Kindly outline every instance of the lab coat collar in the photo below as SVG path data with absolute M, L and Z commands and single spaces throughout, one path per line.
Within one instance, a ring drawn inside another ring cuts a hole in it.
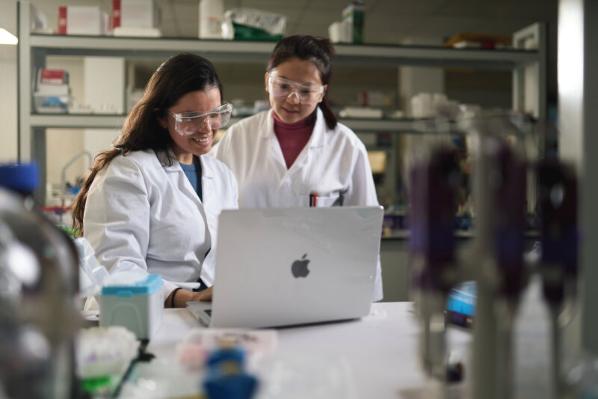
M 170 173 L 177 172 L 183 172 L 179 162 L 176 159 L 174 154 L 171 149 L 167 151 L 160 151 L 155 153 L 158 159 L 163 166 L 166 172 Z M 205 158 L 202 154 L 199 158 L 201 163 L 202 169 L 202 178 L 206 178 L 211 179 L 214 177 L 214 171 L 211 164 L 205 160 Z M 168 165 L 168 153 L 175 161 L 172 165 Z
M 309 141 L 307 145 L 311 148 L 315 148 L 320 147 L 324 145 L 324 135 L 328 128 L 327 128 L 323 113 L 319 107 L 315 108 L 317 113 L 316 122 Z M 271 108 L 266 115 L 266 128 L 261 134 L 262 139 L 274 139 L 275 137 L 273 115 L 273 111 Z
M 161 151 L 156 151 L 156 155 L 161 165 L 162 165 L 166 172 L 177 172 L 181 169 L 172 150 L 171 149 L 167 150 Z M 169 158 L 174 161 L 170 166 L 169 162 Z
M 215 176 L 215 172 L 213 168 L 213 163 L 211 162 L 207 162 L 207 156 L 209 156 L 205 154 L 198 157 L 201 163 L 202 169 L 202 178 L 204 178 L 213 179 Z

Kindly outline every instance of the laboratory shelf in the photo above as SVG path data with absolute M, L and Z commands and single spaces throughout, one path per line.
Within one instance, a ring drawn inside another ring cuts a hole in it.
M 18 112 L 19 116 L 18 159 L 25 162 L 35 158 L 40 163 L 41 181 L 40 187 L 45 187 L 46 171 L 46 130 L 53 128 L 90 129 L 121 129 L 126 115 L 76 114 L 41 114 L 35 112 L 32 99 L 37 70 L 46 66 L 48 57 L 53 56 L 83 57 L 88 56 L 124 57 L 131 60 L 152 58 L 161 59 L 182 52 L 198 53 L 216 62 L 230 62 L 239 64 L 260 63 L 265 65 L 275 43 L 246 41 L 206 40 L 196 38 L 87 36 L 52 35 L 30 32 L 31 20 L 31 2 L 24 0 L 18 2 L 18 27 L 19 33 L 18 56 Z M 512 108 L 517 111 L 530 113 L 541 121 L 546 115 L 546 29 L 544 25 L 536 23 L 513 34 L 514 48 L 489 50 L 379 44 L 335 44 L 336 57 L 334 62 L 338 65 L 377 67 L 423 66 L 432 67 L 463 67 L 475 69 L 496 69 L 512 71 L 513 97 Z M 438 121 L 401 119 L 360 119 L 340 118 L 341 122 L 357 132 L 377 132 L 392 133 L 391 142 L 396 143 L 397 136 L 393 133 L 429 133 L 450 131 L 450 126 L 439 125 Z M 396 179 L 399 171 L 389 171 L 386 181 Z M 43 202 L 44 192 L 35 193 L 39 202 Z M 391 150 L 389 165 L 397 165 Z
M 30 123 L 32 128 L 121 128 L 125 120 L 126 116 L 122 115 L 99 115 L 77 114 L 32 114 L 30 118 Z
M 340 122 L 357 132 L 367 132 L 410 133 L 422 133 L 445 132 L 449 131 L 449 127 L 448 123 L 440 123 L 431 119 L 361 119 L 339 118 Z M 32 128 L 111 128 L 120 129 L 125 121 L 126 115 L 71 114 L 59 113 L 55 114 L 32 114 L 30 117 L 30 124 Z M 243 118 L 236 117 L 231 119 L 231 125 Z
M 28 45 L 34 49 L 42 49 L 46 55 L 103 55 L 116 56 L 120 55 L 129 57 L 140 56 L 160 56 L 185 52 L 193 52 L 200 53 L 214 60 L 248 62 L 252 61 L 265 63 L 274 46 L 271 42 L 234 41 L 224 40 L 208 40 L 192 38 L 140 38 L 103 36 L 99 37 L 85 36 L 67 36 L 40 34 L 31 34 Z M 340 63 L 372 65 L 389 64 L 393 65 L 462 66 L 497 69 L 511 69 L 516 66 L 540 62 L 540 52 L 535 50 L 521 50 L 511 49 L 507 50 L 461 49 L 437 47 L 411 46 L 335 44 L 336 55 L 335 62 Z
M 275 44 L 268 42 L 245 42 L 218 40 L 203 40 L 191 38 L 145 38 L 101 36 L 67 36 L 40 34 L 31 34 L 29 46 L 36 51 L 41 50 L 46 55 L 91 56 L 124 56 L 128 58 L 141 57 L 161 57 L 186 52 L 199 53 L 213 60 L 247 62 L 252 61 L 265 63 Z

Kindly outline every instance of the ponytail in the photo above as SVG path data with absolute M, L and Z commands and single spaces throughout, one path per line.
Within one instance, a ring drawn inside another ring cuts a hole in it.
M 326 124 L 329 129 L 335 129 L 338 122 L 336 116 L 329 105 L 327 95 L 325 95 L 323 99 L 319 104 L 319 106 L 324 116 L 324 118 L 326 122 Z

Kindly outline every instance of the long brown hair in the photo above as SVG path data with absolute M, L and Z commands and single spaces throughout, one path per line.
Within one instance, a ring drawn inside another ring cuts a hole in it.
M 106 167 L 118 155 L 125 155 L 133 151 L 153 150 L 157 152 L 163 152 L 166 156 L 166 161 L 169 165 L 173 165 L 174 160 L 169 149 L 174 145 L 167 129 L 160 125 L 159 120 L 167 115 L 168 109 L 174 105 L 183 96 L 190 92 L 216 87 L 220 90 L 221 99 L 223 94 L 221 82 L 212 63 L 203 57 L 194 54 L 184 53 L 172 57 L 159 66 L 152 75 L 141 98 L 128 115 L 120 135 L 114 142 L 113 147 L 98 154 L 95 158 L 91 170 L 74 202 L 73 211 L 73 227 L 83 233 L 83 219 L 88 192 L 97 174 Z
M 312 62 L 317 67 L 323 85 L 329 85 L 331 80 L 332 74 L 331 60 L 334 56 L 334 49 L 329 39 L 307 35 L 293 35 L 281 39 L 276 45 L 270 57 L 267 67 L 267 71 L 270 71 L 291 58 L 296 58 Z M 333 129 L 337 126 L 337 119 L 328 102 L 328 92 L 327 90 L 319 106 L 324 115 L 328 128 Z

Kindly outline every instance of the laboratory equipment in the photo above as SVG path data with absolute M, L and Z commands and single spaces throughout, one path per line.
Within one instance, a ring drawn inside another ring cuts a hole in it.
M 493 112 L 476 110 L 462 113 L 451 129 L 452 134 L 467 135 L 471 143 L 474 223 L 473 236 L 468 245 L 456 248 L 454 221 L 463 174 L 457 150 L 449 144 L 451 140 L 438 141 L 414 162 L 410 174 L 410 248 L 416 307 L 421 324 L 420 345 L 422 365 L 427 374 L 446 388 L 454 365 L 448 363 L 450 351 L 447 346 L 445 317 L 450 291 L 464 281 L 475 281 L 475 313 L 469 378 L 466 385 L 467 398 L 506 399 L 514 397 L 514 355 L 513 332 L 522 296 L 535 266 L 525 262 L 528 175 L 536 174 L 540 190 L 538 207 L 540 211 L 542 259 L 539 269 L 543 282 L 545 300 L 549 307 L 552 321 L 553 371 L 554 393 L 558 398 L 563 391 L 563 377 L 559 369 L 561 345 L 562 316 L 574 304 L 577 267 L 576 179 L 571 169 L 555 160 L 535 163 L 527 157 L 522 144 L 525 132 L 529 133 L 531 123 L 522 115 L 511 112 Z M 441 396 L 448 396 L 447 389 L 440 389 Z
M 157 274 L 141 275 L 137 273 L 119 273 L 118 275 L 110 276 L 104 280 L 100 298 L 100 326 L 122 326 L 130 330 L 140 339 L 151 339 L 162 321 L 162 316 L 164 305 L 164 299 L 161 289 L 163 282 L 162 278 Z
M 456 152 L 445 146 L 440 146 L 429 154 L 429 158 L 416 161 L 410 175 L 410 250 L 412 257 L 412 272 L 414 284 L 417 288 L 415 301 L 422 324 L 421 350 L 423 367 L 427 374 L 442 381 L 446 379 L 445 354 L 446 338 L 444 323 L 444 311 L 449 291 L 457 283 L 456 266 L 456 241 L 453 231 L 454 225 L 453 220 L 457 210 L 456 194 L 460 178 L 459 166 Z
M 258 386 L 258 382 L 257 378 L 245 370 L 246 357 L 243 349 L 235 347 L 217 349 L 209 355 L 206 363 L 207 369 L 205 377 L 202 383 L 206 396 L 210 399 L 249 399 L 253 397 L 257 390 Z
M 562 345 L 562 330 L 573 317 L 573 311 L 577 298 L 578 246 L 577 193 L 578 189 L 575 174 L 570 166 L 564 165 L 554 159 L 548 159 L 538 164 L 539 206 L 541 225 L 540 232 L 542 249 L 540 274 L 542 278 L 543 296 L 548 306 L 551 323 L 552 359 L 552 380 L 556 397 L 561 397 L 565 391 L 564 378 L 560 370 Z
M 474 281 L 469 281 L 459 285 L 451 290 L 447 301 L 446 316 L 447 322 L 459 326 L 468 328 L 472 327 L 473 319 L 475 316 L 475 309 L 476 287 Z
M 64 165 L 61 170 L 61 194 L 60 198 L 61 202 L 61 206 L 60 208 L 62 212 L 59 216 L 60 218 L 60 223 L 64 223 L 63 216 L 66 210 L 70 209 L 70 200 L 67 205 L 67 198 L 70 197 L 71 198 L 78 193 L 78 187 L 75 192 L 71 192 L 70 187 L 67 181 L 67 170 L 75 164 L 79 159 L 84 158 L 87 162 L 87 168 L 91 167 L 93 158 L 91 153 L 88 151 L 81 151 L 68 160 Z
M 78 286 L 78 258 L 76 250 L 70 238 L 41 214 L 34 209 L 31 197 L 38 181 L 35 165 L 6 165 L 1 168 L 0 191 L 0 386 L 8 398 L 60 398 L 75 397 L 78 388 L 75 377 L 74 337 L 81 323 L 75 300 Z M 12 192 L 6 191 L 7 186 Z
M 83 389 L 91 394 L 102 395 L 110 395 L 114 390 L 132 361 L 137 357 L 140 344 L 135 335 L 124 327 L 113 326 L 108 328 L 100 327 L 95 327 L 82 330 L 77 339 L 77 373 L 81 380 Z

